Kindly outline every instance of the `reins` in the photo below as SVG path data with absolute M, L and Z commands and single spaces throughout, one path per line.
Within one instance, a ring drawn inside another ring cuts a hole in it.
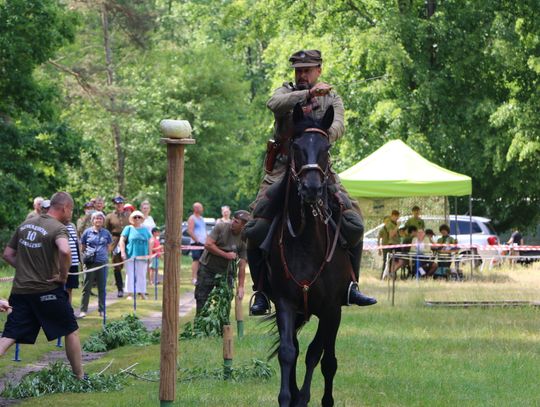
M 321 219 L 325 225 L 326 237 L 326 247 L 324 259 L 317 272 L 311 280 L 304 280 L 298 281 L 295 276 L 291 273 L 287 263 L 284 247 L 284 236 L 285 224 L 287 224 L 288 230 L 292 238 L 298 237 L 303 231 L 305 224 L 305 215 L 303 207 L 303 203 L 301 203 L 301 224 L 298 232 L 295 233 L 291 224 L 288 210 L 291 185 L 291 179 L 299 184 L 301 175 L 304 171 L 311 170 L 318 170 L 323 176 L 323 181 L 326 190 L 326 185 L 329 175 L 329 162 L 324 170 L 317 164 L 304 164 L 298 172 L 295 171 L 295 165 L 294 156 L 291 156 L 291 160 L 289 166 L 289 171 L 283 211 L 283 219 L 281 223 L 279 240 L 280 256 L 286 279 L 290 279 L 302 290 L 304 307 L 304 317 L 305 321 L 309 321 L 308 293 L 312 285 L 317 281 L 325 267 L 332 260 L 337 244 L 341 227 L 343 211 L 343 203 L 339 200 L 340 211 L 333 241 L 330 246 L 330 221 L 331 213 L 327 214 L 326 220 L 323 214 L 318 207 L 312 209 L 312 215 L 316 218 L 320 215 Z M 318 133 L 328 138 L 328 134 L 323 130 L 316 128 L 308 128 L 303 132 L 313 132 Z M 324 208 L 329 204 L 320 200 L 316 203 Z

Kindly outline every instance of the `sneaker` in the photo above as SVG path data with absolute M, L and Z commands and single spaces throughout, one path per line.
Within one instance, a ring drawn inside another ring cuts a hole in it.
M 126 300 L 131 300 L 134 298 L 130 295 L 129 294 L 126 298 Z
M 86 315 L 86 312 L 80 312 L 78 316 L 77 317 L 78 319 L 82 319 L 82 318 L 86 317 L 87 313 Z
M 118 291 L 117 297 L 120 298 L 122 298 L 124 296 L 124 292 L 122 291 Z

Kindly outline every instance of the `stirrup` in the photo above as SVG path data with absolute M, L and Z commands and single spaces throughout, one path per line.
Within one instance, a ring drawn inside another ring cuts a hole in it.
M 259 316 L 270 315 L 272 311 L 272 307 L 271 302 L 268 296 L 262 291 L 255 291 L 251 296 L 248 304 L 249 316 Z M 260 294 L 264 296 L 267 302 L 268 306 L 267 310 L 264 314 L 256 315 L 252 314 L 251 309 L 254 304 L 254 299 L 257 294 Z
M 353 281 L 351 282 L 350 283 L 347 292 L 347 301 L 346 305 L 349 306 L 352 304 L 349 302 L 350 296 L 350 294 L 354 287 L 358 290 L 359 288 L 358 283 L 357 283 Z

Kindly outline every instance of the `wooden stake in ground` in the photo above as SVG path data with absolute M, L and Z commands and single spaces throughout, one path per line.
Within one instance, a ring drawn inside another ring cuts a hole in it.
M 177 374 L 178 335 L 179 315 L 179 283 L 181 244 L 181 230 L 183 207 L 184 161 L 184 150 L 186 144 L 195 144 L 195 140 L 190 138 L 191 132 L 191 127 L 188 121 L 164 120 L 160 124 L 162 133 L 167 138 L 162 138 L 161 142 L 167 144 L 167 155 L 168 167 L 166 191 L 166 223 L 164 265 L 162 315 L 160 377 L 160 400 L 161 406 L 170 406 L 175 399 Z
M 235 317 L 237 325 L 237 334 L 239 339 L 243 339 L 244 329 L 244 320 L 243 313 L 242 300 L 237 296 L 239 295 L 235 295 L 234 299 L 235 301 Z
M 234 351 L 233 346 L 233 330 L 231 325 L 223 325 L 223 348 L 224 370 L 224 379 L 227 380 L 231 379 L 232 372 L 233 354 Z

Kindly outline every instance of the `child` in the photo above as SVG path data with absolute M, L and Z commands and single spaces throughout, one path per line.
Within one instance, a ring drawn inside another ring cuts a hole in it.
M 158 254 L 151 259 L 149 271 L 150 286 L 151 285 L 158 282 L 158 278 L 159 260 L 163 251 L 163 247 L 160 243 L 160 229 L 155 226 L 152 230 L 152 236 L 150 240 L 151 252 L 152 255 Z

